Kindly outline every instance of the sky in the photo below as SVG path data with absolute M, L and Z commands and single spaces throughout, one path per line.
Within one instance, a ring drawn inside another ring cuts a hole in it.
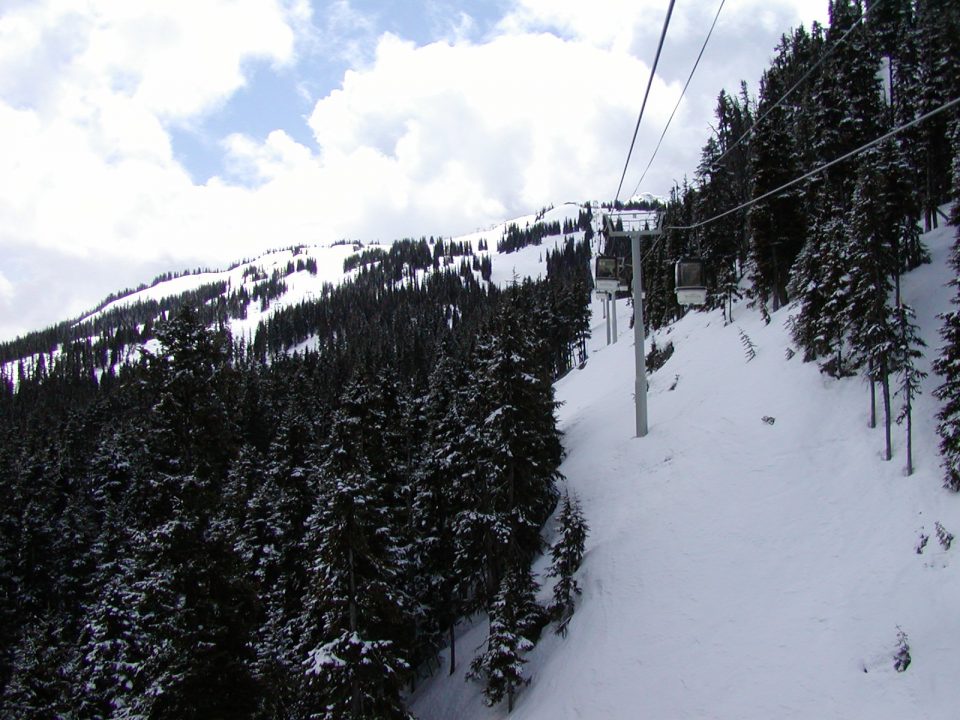
M 276 247 L 350 239 L 368 242 L 426 235 L 457 235 L 566 201 L 609 200 L 615 196 L 668 5 L 667 0 L 403 0 L 167 0 L 158 4 L 122 0 L 3 0 L 0 17 L 0 341 L 78 316 L 110 294 L 148 281 L 162 272 L 226 265 Z M 781 35 L 792 27 L 826 21 L 827 0 L 726 0 L 706 53 L 640 191 L 666 196 L 674 183 L 692 175 L 710 130 L 717 94 L 746 80 L 753 93 Z M 632 194 L 688 75 L 721 0 L 676 4 L 621 198 Z

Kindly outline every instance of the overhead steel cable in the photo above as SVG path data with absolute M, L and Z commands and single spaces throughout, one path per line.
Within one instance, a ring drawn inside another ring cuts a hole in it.
M 707 219 L 691 225 L 665 227 L 662 231 L 673 230 L 693 230 L 704 226 L 738 211 L 745 209 L 763 200 L 780 193 L 786 189 L 793 186 L 867 150 L 896 135 L 940 113 L 960 104 L 960 96 L 949 101 L 929 112 L 897 127 L 873 140 L 833 160 L 820 165 L 804 174 L 776 188 L 733 208 Z
M 721 11 L 725 3 L 725 0 L 721 0 L 720 4 L 698 55 L 675 106 L 668 119 L 661 135 L 647 165 L 644 170 L 634 190 L 633 195 L 636 195 L 659 150 L 670 125 L 689 86 L 695 73 L 716 25 Z
M 629 164 L 645 109 L 656 71 L 675 2 L 675 0 L 670 0 L 669 6 L 660 37 L 654 61 L 651 70 L 641 108 L 635 128 L 618 188 L 615 197 L 614 208 L 617 204 Z

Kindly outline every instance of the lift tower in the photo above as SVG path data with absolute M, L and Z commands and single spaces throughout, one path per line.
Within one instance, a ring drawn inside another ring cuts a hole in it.
M 643 318 L 642 271 L 641 240 L 661 235 L 662 211 L 656 210 L 610 212 L 604 216 L 604 227 L 608 238 L 626 237 L 630 239 L 633 270 L 632 288 L 634 303 L 635 384 L 635 393 L 636 437 L 645 437 L 648 432 L 647 403 L 647 386 L 645 362 L 645 332 Z

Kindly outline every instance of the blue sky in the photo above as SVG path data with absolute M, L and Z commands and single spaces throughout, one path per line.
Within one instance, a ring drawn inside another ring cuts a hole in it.
M 469 3 L 450 0 L 168 0 L 158 4 L 119 0 L 7 0 L 0 8 L 0 137 L 7 138 L 0 159 L 0 340 L 75 316 L 109 294 L 168 270 L 224 264 L 281 245 L 466 232 L 561 201 L 611 198 L 615 192 L 667 5 L 666 0 L 487 0 Z M 694 172 L 720 88 L 735 89 L 744 78 L 753 92 L 780 36 L 797 24 L 826 19 L 826 0 L 728 0 L 700 68 L 641 191 L 666 194 L 674 181 Z M 683 85 L 720 0 L 677 4 L 626 185 L 632 191 Z

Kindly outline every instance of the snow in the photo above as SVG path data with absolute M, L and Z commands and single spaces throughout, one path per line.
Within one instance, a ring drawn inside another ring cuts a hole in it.
M 868 428 L 869 386 L 860 378 L 830 379 L 798 354 L 789 359 L 788 308 L 775 313 L 769 326 L 742 303 L 734 307 L 734 323 L 725 326 L 721 312 L 691 313 L 656 338 L 659 347 L 673 341 L 675 354 L 649 379 L 649 435 L 634 438 L 632 333 L 626 303 L 619 303 L 619 342 L 608 346 L 597 302 L 589 363 L 557 382 L 558 414 L 568 455 L 562 467 L 570 489 L 580 497 L 590 530 L 578 579 L 583 592 L 564 638 L 547 629 L 524 668 L 532 683 L 517 695 L 515 720 L 583 718 L 628 719 L 957 718 L 960 705 L 960 629 L 957 543 L 948 551 L 937 541 L 935 522 L 956 534 L 960 526 L 960 498 L 943 489 L 935 433 L 937 403 L 931 393 L 940 381 L 928 367 L 940 345 L 937 314 L 950 308 L 948 253 L 955 228 L 946 227 L 924 236 L 934 260 L 903 278 L 904 300 L 914 307 L 927 349 L 919 368 L 930 372 L 914 405 L 914 474 L 906 477 L 904 428 L 894 425 L 894 460 L 882 461 L 883 430 Z M 440 671 L 412 696 L 412 710 L 421 720 L 505 718 L 506 704 L 485 708 L 479 684 L 464 679 L 472 657 L 483 650 L 489 624 L 477 617 L 460 632 L 457 673 L 447 678 L 445 650 Z M 893 669 L 899 630 L 906 634 L 913 663 L 901 674 Z M 756 357 L 748 362 L 739 332 L 755 344 Z M 922 534 L 931 536 L 921 555 L 916 552 Z M 535 568 L 542 573 L 549 563 L 545 556 Z M 551 596 L 548 582 L 540 598 Z

